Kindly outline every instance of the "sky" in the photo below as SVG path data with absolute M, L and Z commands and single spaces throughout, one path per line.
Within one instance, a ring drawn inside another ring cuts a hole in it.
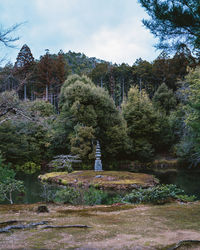
M 1 28 L 7 28 L 17 23 L 23 23 L 17 31 L 12 34 L 21 37 L 15 44 L 16 48 L 10 49 L 0 46 L 0 57 L 6 57 L 6 62 L 10 61 L 14 63 L 18 53 L 23 44 L 28 44 L 35 59 L 39 59 L 40 56 L 45 54 L 45 49 L 49 49 L 50 53 L 58 53 L 61 48 L 66 54 L 69 50 L 83 53 L 89 57 L 94 57 L 119 64 L 124 63 L 131 65 L 140 57 L 144 60 L 153 61 L 160 53 L 152 46 L 157 42 L 153 35 L 142 25 L 142 19 L 148 17 L 144 10 L 136 0 L 0 0 L 0 22 Z

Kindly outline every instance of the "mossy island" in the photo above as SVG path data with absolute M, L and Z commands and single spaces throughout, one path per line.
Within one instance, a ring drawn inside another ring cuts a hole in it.
M 112 190 L 131 190 L 139 187 L 144 188 L 152 187 L 158 184 L 160 182 L 152 175 L 141 173 L 134 173 L 126 171 L 101 171 L 85 170 L 83 171 L 75 171 L 71 173 L 65 172 L 55 172 L 47 173 L 38 177 L 42 181 L 46 181 L 50 183 L 58 184 L 68 186 L 79 187 L 83 186 L 84 187 L 90 187 L 92 186 L 96 188 Z

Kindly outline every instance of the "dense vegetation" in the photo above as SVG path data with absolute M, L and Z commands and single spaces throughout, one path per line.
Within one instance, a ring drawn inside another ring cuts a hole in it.
M 0 97 L 0 150 L 7 163 L 11 163 L 14 168 L 26 172 L 33 172 L 45 167 L 54 156 L 62 154 L 68 154 L 79 155 L 85 167 L 90 169 L 94 160 L 96 140 L 99 140 L 102 147 L 102 155 L 105 168 L 112 167 L 117 168 L 119 161 L 129 161 L 150 162 L 160 155 L 178 158 L 193 165 L 198 165 L 200 160 L 199 141 L 199 81 L 200 77 L 197 57 L 193 57 L 188 48 L 184 46 L 178 49 L 172 58 L 163 53 L 152 63 L 139 59 L 131 66 L 124 64 L 119 65 L 113 64 L 93 58 L 89 58 L 82 54 L 69 52 L 65 54 L 61 51 L 56 55 L 51 55 L 48 50 L 38 61 L 34 59 L 29 47 L 25 44 L 20 51 L 14 66 L 10 64 L 2 68 L 0 72 L 0 86 L 1 90 Z

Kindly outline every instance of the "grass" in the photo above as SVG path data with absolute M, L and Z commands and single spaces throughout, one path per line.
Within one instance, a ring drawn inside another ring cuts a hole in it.
M 157 184 L 158 180 L 151 175 L 139 173 L 133 173 L 125 171 L 108 171 L 96 172 L 92 170 L 85 170 L 83 171 L 75 171 L 71 173 L 63 172 L 54 172 L 45 174 L 39 176 L 39 179 L 43 181 L 47 181 L 52 183 L 56 183 L 64 185 L 75 186 L 92 186 L 97 188 L 110 189 L 132 189 L 136 187 L 151 187 Z
M 40 228 L 28 230 L 15 230 L 10 234 L 0 234 L 0 249 L 69 249 L 79 248 L 90 249 L 133 249 L 137 246 L 143 247 L 147 246 L 151 249 L 167 249 L 166 246 L 170 246 L 182 240 L 198 240 L 200 237 L 200 223 L 199 219 L 200 213 L 200 202 L 186 204 L 174 203 L 160 206 L 146 205 L 125 205 L 117 204 L 110 206 L 97 206 L 93 207 L 87 206 L 75 206 L 51 204 L 47 204 L 50 213 L 35 213 L 39 204 L 23 205 L 0 205 L 0 222 L 13 219 L 27 223 L 31 222 L 48 221 L 50 225 L 62 225 L 83 224 L 93 227 L 89 229 L 42 229 Z

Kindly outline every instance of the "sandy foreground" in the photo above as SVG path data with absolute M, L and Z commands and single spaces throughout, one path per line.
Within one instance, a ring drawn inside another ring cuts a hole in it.
M 12 220 L 17 220 L 16 224 L 28 224 L 34 222 L 48 221 L 48 225 L 74 225 L 78 224 L 90 226 L 92 228 L 44 228 L 41 225 L 31 229 L 14 229 L 9 233 L 0 233 L 0 249 L 138 249 L 170 249 L 171 246 L 183 240 L 200 240 L 200 202 L 193 203 L 173 203 L 162 205 L 127 205 L 115 204 L 111 206 L 76 206 L 52 204 L 47 204 L 50 213 L 37 213 L 37 207 L 42 204 L 20 205 L 0 205 L 0 223 Z M 177 249 L 200 249 L 200 245 L 194 245 Z

